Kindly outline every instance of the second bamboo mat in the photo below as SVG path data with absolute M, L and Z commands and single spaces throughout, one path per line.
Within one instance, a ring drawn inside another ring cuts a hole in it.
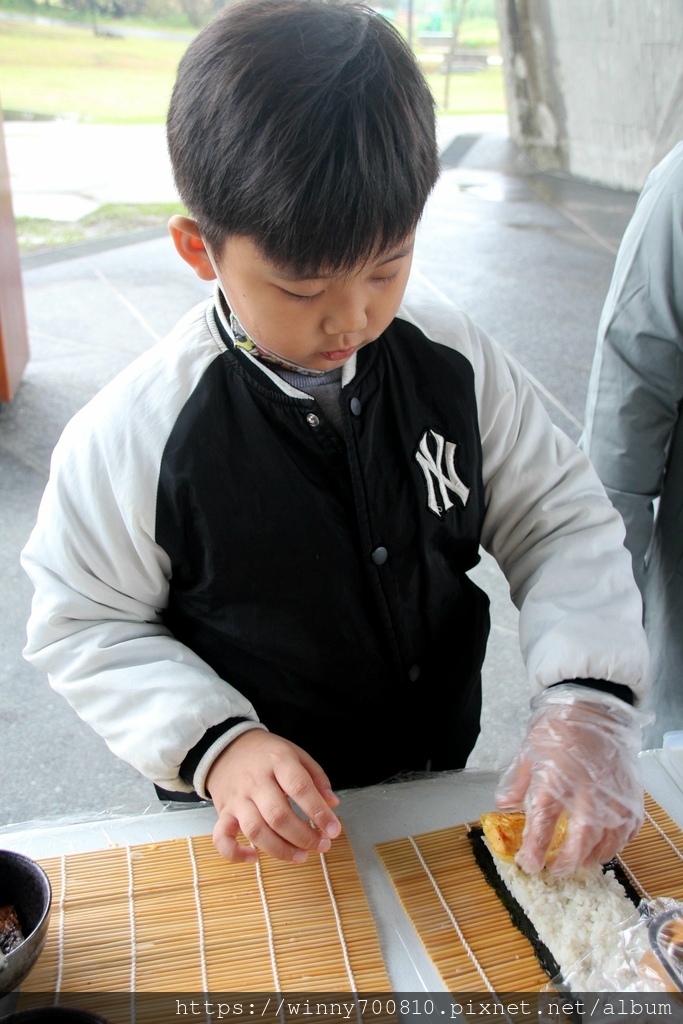
M 384 992 L 391 990 L 374 924 L 347 837 L 340 835 L 327 855 L 311 854 L 303 866 L 284 863 L 262 855 L 257 865 L 232 865 L 219 856 L 208 836 L 70 855 L 42 861 L 53 888 L 52 914 L 46 947 L 21 992 L 224 992 L 353 991 Z
M 537 992 L 547 985 L 548 977 L 538 963 L 531 944 L 516 928 L 494 890 L 489 886 L 475 861 L 467 834 L 470 826 L 462 825 L 381 844 L 376 847 L 405 909 L 449 992 L 487 991 L 492 992 Z M 645 795 L 646 820 L 638 835 L 623 851 L 620 860 L 635 887 L 647 898 L 664 896 L 683 901 L 683 833 L 651 796 Z

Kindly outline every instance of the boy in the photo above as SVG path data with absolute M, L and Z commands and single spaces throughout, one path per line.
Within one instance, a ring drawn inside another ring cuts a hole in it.
M 500 793 L 502 805 L 524 805 L 530 815 L 521 861 L 530 871 L 540 868 L 557 819 L 566 809 L 571 815 L 570 839 L 553 864 L 558 873 L 612 854 L 638 826 L 642 799 L 635 766 L 640 721 L 631 704 L 647 685 L 639 605 L 618 520 L 583 456 L 551 426 L 522 375 L 466 318 L 449 310 L 397 316 L 409 275 L 415 229 L 438 172 L 432 100 L 411 53 L 387 22 L 363 6 L 318 0 L 249 0 L 227 10 L 198 36 L 181 63 L 168 118 L 169 147 L 179 190 L 192 216 L 171 219 L 175 248 L 202 279 L 218 281 L 214 299 L 187 315 L 170 337 L 140 358 L 74 419 L 56 450 L 50 484 L 23 561 L 37 588 L 26 653 L 116 752 L 165 789 L 210 795 L 218 809 L 215 844 L 228 859 L 253 860 L 257 848 L 294 862 L 328 846 L 339 830 L 333 787 L 370 784 L 404 771 L 462 768 L 478 736 L 481 668 L 488 630 L 488 601 L 467 577 L 483 542 L 502 564 L 521 610 L 522 645 L 538 694 L 528 738 Z M 312 824 L 293 813 L 290 797 Z M 253 846 L 237 844 L 240 829 Z

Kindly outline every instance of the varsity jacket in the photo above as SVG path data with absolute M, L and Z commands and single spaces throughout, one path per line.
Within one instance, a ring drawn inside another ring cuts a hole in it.
M 406 304 L 384 334 L 346 363 L 341 381 L 342 437 L 332 428 L 314 399 L 287 384 L 268 367 L 230 345 L 220 304 L 214 299 L 193 310 L 165 340 L 148 351 L 98 394 L 69 424 L 54 453 L 50 479 L 23 561 L 36 589 L 25 654 L 118 754 L 165 790 L 204 792 L 205 775 L 218 753 L 246 728 L 265 727 L 298 743 L 323 765 L 336 788 L 375 782 L 404 770 L 463 767 L 479 730 L 481 668 L 488 630 L 488 601 L 467 576 L 484 544 L 502 566 L 520 612 L 520 640 L 530 678 L 537 688 L 576 678 L 614 681 L 641 695 L 647 686 L 647 662 L 639 596 L 622 542 L 623 528 L 584 455 L 552 425 L 519 367 L 455 308 Z

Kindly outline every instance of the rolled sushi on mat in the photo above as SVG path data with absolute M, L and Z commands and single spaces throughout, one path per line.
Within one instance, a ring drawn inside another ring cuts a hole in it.
M 514 860 L 521 843 L 525 815 L 519 812 L 508 814 L 493 812 L 482 816 L 481 840 L 490 855 L 490 862 L 478 857 L 481 868 L 508 906 L 507 894 L 517 904 L 526 919 L 523 930 L 534 946 L 539 960 L 547 972 L 552 964 L 559 969 L 550 986 L 575 992 L 680 991 L 676 981 L 676 960 L 679 950 L 683 950 L 683 906 L 670 899 L 639 900 L 634 889 L 628 891 L 616 876 L 614 866 L 595 866 L 579 870 L 572 876 L 556 877 L 546 869 L 528 875 Z M 654 949 L 651 941 L 653 921 L 662 919 L 663 914 L 669 922 L 669 942 L 660 944 L 668 953 L 671 966 L 667 969 L 666 956 Z M 549 864 L 566 838 L 566 823 L 557 830 L 548 854 Z M 489 877 L 492 865 L 498 878 Z

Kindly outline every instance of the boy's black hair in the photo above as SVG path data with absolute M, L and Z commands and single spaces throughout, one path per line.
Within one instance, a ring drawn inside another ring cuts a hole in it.
M 181 60 L 167 120 L 169 148 L 178 190 L 217 259 L 230 234 L 248 235 L 270 261 L 301 273 L 343 272 L 401 242 L 416 226 L 439 171 L 433 99 L 412 53 L 396 30 L 383 17 L 361 4 L 342 0 L 242 0 L 216 17 L 194 40 Z

